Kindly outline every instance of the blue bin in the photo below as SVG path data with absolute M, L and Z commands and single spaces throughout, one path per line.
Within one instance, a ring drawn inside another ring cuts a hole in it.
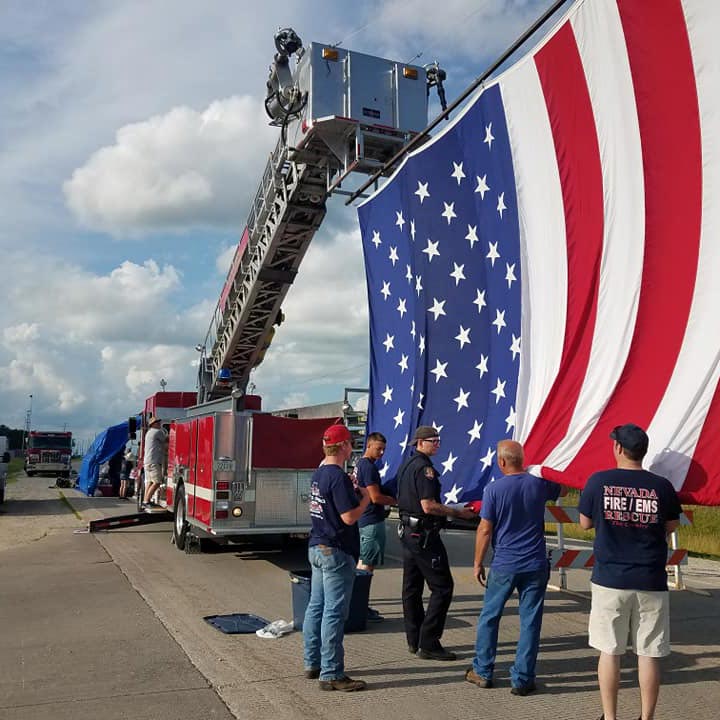
M 349 614 L 344 627 L 346 633 L 365 631 L 367 624 L 367 614 L 372 573 L 361 570 L 356 570 L 350 604 Z M 293 619 L 293 626 L 295 630 L 302 630 L 305 612 L 310 599 L 311 587 L 311 570 L 303 570 L 290 571 Z

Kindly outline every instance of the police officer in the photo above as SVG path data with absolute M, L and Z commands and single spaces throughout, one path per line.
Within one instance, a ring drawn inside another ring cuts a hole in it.
M 430 426 L 418 426 L 410 444 L 416 446 L 416 452 L 402 463 L 398 473 L 398 502 L 400 514 L 399 532 L 403 548 L 403 577 L 402 598 L 405 627 L 409 651 L 424 659 L 447 661 L 455 660 L 457 655 L 446 650 L 440 642 L 451 600 L 454 586 L 446 550 L 439 534 L 448 517 L 475 519 L 477 514 L 471 509 L 456 510 L 440 503 L 441 486 L 438 473 L 430 459 L 439 450 L 440 438 L 437 430 Z M 422 599 L 425 581 L 431 592 L 426 611 Z

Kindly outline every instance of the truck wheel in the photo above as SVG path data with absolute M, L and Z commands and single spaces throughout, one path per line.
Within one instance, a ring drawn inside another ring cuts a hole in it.
M 27 471 L 26 469 L 26 474 L 28 477 L 32 477 L 36 474 L 35 473 L 34 471 Z
M 186 518 L 186 504 L 184 486 L 178 486 L 176 494 L 174 508 L 173 537 L 173 541 L 177 549 L 181 551 L 185 549 L 188 531 L 189 527 Z

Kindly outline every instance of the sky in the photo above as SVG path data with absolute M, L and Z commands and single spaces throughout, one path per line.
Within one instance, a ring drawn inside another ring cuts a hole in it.
M 550 0 L 444 0 L 373 0 L 356 3 L 319 1 L 256 3 L 234 0 L 103 0 L 63 3 L 2 0 L 0 10 L 0 256 L 0 424 L 22 428 L 32 401 L 32 429 L 68 430 L 85 439 L 141 410 L 146 397 L 160 390 L 195 390 L 198 354 L 194 348 L 204 338 L 265 163 L 279 132 L 268 125 L 262 104 L 276 30 L 292 26 L 305 42 L 340 43 L 348 49 L 421 65 L 437 60 L 447 72 L 446 92 L 450 103 L 551 4 Z M 368 327 L 365 279 L 356 210 L 337 196 L 328 200 L 328 215 L 316 235 L 282 307 L 285 317 L 263 362 L 250 377 L 267 410 L 341 400 L 345 386 L 364 387 L 368 382 Z M 429 120 L 438 112 L 437 100 L 431 101 Z

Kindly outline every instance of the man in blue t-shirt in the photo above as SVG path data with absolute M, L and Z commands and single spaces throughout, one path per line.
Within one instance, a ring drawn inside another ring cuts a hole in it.
M 360 557 L 357 566 L 359 570 L 372 574 L 375 567 L 383 564 L 386 541 L 385 512 L 386 506 L 397 504 L 395 498 L 384 493 L 381 486 L 381 479 L 376 463 L 383 456 L 386 445 L 386 437 L 378 432 L 368 434 L 366 448 L 363 456 L 358 462 L 355 469 L 355 477 L 358 485 L 366 489 L 371 501 L 358 522 L 360 537 Z M 368 622 L 379 622 L 385 618 L 374 608 L 368 607 Z
M 544 533 L 545 503 L 567 494 L 567 489 L 525 472 L 523 447 L 517 441 L 503 440 L 497 444 L 497 463 L 504 476 L 485 487 L 481 511 L 481 521 L 476 534 L 474 573 L 477 580 L 486 588 L 482 611 L 478 621 L 475 654 L 472 667 L 466 671 L 465 680 L 483 688 L 492 687 L 499 625 L 506 602 L 517 588 L 519 598 L 520 632 L 515 661 L 510 670 L 513 694 L 524 696 L 536 690 L 535 673 L 546 588 L 550 576 Z M 491 541 L 493 546 L 493 557 L 487 582 L 483 562 Z
M 312 524 L 308 552 L 311 569 L 311 592 L 303 623 L 305 676 L 310 679 L 319 679 L 320 690 L 337 690 L 347 692 L 366 689 L 365 682 L 349 678 L 344 671 L 344 624 L 348 614 L 360 546 L 357 522 L 369 503 L 369 497 L 364 489 L 355 490 L 343 467 L 352 454 L 352 439 L 348 428 L 343 425 L 333 425 L 323 434 L 324 463 L 313 473 L 309 506 Z
M 648 451 L 649 439 L 644 430 L 633 423 L 615 427 L 611 434 L 616 468 L 596 473 L 588 479 L 579 503 L 580 523 L 584 529 L 595 528 L 594 554 L 595 560 L 592 576 L 592 597 L 589 627 L 589 644 L 600 651 L 598 677 L 605 720 L 615 720 L 620 673 L 620 657 L 625 653 L 629 636 L 638 660 L 638 672 L 641 695 L 641 719 L 648 720 L 653 717 L 660 686 L 659 658 L 669 654 L 669 599 L 666 570 L 668 546 L 666 536 L 678 527 L 681 509 L 675 489 L 668 480 L 643 469 L 642 461 Z

